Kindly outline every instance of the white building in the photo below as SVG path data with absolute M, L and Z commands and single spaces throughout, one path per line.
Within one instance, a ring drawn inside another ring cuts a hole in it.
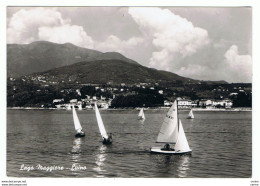
M 212 106 L 215 107 L 219 106 L 227 108 L 231 108 L 233 104 L 231 100 L 227 99 L 223 99 L 225 100 L 217 100 L 213 101 L 213 102 Z
M 208 107 L 212 106 L 212 100 L 200 100 L 199 102 L 199 106 L 203 107 L 204 106 Z
M 219 106 L 222 107 L 227 108 L 231 108 L 233 104 L 231 100 L 229 99 L 225 99 L 221 100 L 202 100 L 199 102 L 199 106 L 203 106 L 207 108 L 214 108 Z
M 178 100 L 178 107 L 181 108 L 191 108 L 192 106 L 192 101 L 190 100 L 189 100 L 182 99 Z
M 170 101 L 164 100 L 164 106 L 171 106 L 172 104 Z
M 54 98 L 53 103 L 59 103 L 64 101 L 64 99 L 55 99 Z
M 109 104 L 106 102 L 104 101 L 100 101 L 96 104 L 99 106 L 104 109 L 108 109 L 109 108 Z
M 159 94 L 163 94 L 163 90 L 159 90 L 158 92 Z

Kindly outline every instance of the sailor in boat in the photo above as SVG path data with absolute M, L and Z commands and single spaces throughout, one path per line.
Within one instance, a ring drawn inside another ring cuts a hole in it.
M 168 143 L 166 144 L 165 145 L 161 150 L 170 151 L 174 151 L 174 149 L 170 148 L 170 145 Z
M 76 137 L 84 137 L 85 135 L 85 133 L 81 130 L 83 129 L 79 129 L 78 131 L 77 129 L 77 132 L 75 136 Z
M 106 144 L 111 144 L 113 140 L 112 139 L 112 133 L 109 133 L 111 134 L 107 137 L 109 138 L 104 138 L 103 136 L 103 142 L 101 143 Z

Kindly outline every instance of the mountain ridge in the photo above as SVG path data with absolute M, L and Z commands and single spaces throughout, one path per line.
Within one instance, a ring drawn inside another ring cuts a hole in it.
M 24 76 L 31 76 L 43 74 L 47 72 L 53 72 L 58 70 L 61 75 L 54 74 L 55 77 L 65 77 L 64 70 L 68 74 L 74 73 L 72 80 L 73 79 L 78 78 L 85 82 L 89 81 L 94 82 L 106 83 L 109 79 L 113 82 L 118 83 L 129 83 L 131 84 L 140 82 L 155 83 L 165 83 L 167 84 L 172 83 L 179 87 L 180 81 L 187 83 L 195 82 L 196 83 L 200 82 L 215 83 L 228 83 L 224 81 L 202 81 L 184 77 L 178 75 L 168 71 L 159 70 L 143 66 L 131 59 L 127 58 L 121 54 L 116 52 L 105 52 L 105 53 L 95 50 L 79 47 L 70 43 L 59 44 L 46 41 L 36 41 L 29 44 L 7 44 L 7 76 L 9 77 L 18 78 Z M 77 65 L 83 65 L 82 68 L 87 65 L 88 69 L 83 72 L 82 69 L 77 69 Z M 103 75 L 95 76 L 95 71 Z M 81 76 L 76 75 L 81 70 Z M 67 70 L 67 66 L 72 69 Z M 90 63 L 89 67 L 86 63 Z M 85 75 L 85 79 L 81 77 Z M 98 80 L 99 76 L 102 80 Z M 60 67 L 62 70 L 59 71 Z
M 64 83 L 87 84 L 119 84 L 124 83 L 130 85 L 141 83 L 150 83 L 155 84 L 155 83 L 167 85 L 182 86 L 182 84 L 191 83 L 199 83 L 203 81 L 193 79 L 180 76 L 176 74 L 166 71 L 146 67 L 139 64 L 125 63 L 125 61 L 112 59 L 114 60 L 105 60 L 85 61 L 79 62 L 74 64 L 56 68 L 44 72 L 36 73 L 26 76 L 27 79 L 35 79 L 38 77 L 44 78 L 43 79 L 48 82 Z
M 37 72 L 43 72 L 55 68 L 67 65 L 70 65 L 78 62 L 85 61 L 101 60 L 110 59 L 118 59 L 123 60 L 127 62 L 137 64 L 137 62 L 122 55 L 122 54 L 115 52 L 107 52 L 105 53 L 90 49 L 79 47 L 70 43 L 59 44 L 46 41 L 36 41 L 29 44 L 7 44 L 7 77 L 19 77 L 24 75 L 28 75 Z

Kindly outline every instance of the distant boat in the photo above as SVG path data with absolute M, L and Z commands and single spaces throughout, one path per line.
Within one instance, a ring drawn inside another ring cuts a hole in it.
M 77 133 L 76 133 L 75 137 L 84 137 L 85 135 L 86 134 L 82 131 L 82 127 L 81 125 L 78 117 L 74 106 L 72 106 L 72 110 L 73 116 L 74 126 Z
M 143 108 L 142 108 L 139 113 L 138 116 L 138 120 L 144 120 L 145 119 L 144 110 Z
M 82 104 L 78 105 L 78 110 L 82 110 L 82 105 L 80 105 Z
M 187 117 L 187 119 L 194 119 L 194 115 L 192 109 L 191 109 Z
M 192 150 L 190 148 L 184 132 L 184 130 L 181 121 L 178 117 L 178 113 L 177 102 L 176 99 L 172 106 L 167 113 L 157 138 L 157 143 L 163 143 L 165 144 L 163 148 L 161 147 L 153 147 L 150 149 L 152 153 L 176 154 L 191 154 Z M 170 147 L 170 144 L 174 145 L 174 149 Z
M 111 136 L 108 136 L 103 123 L 99 110 L 96 103 L 95 104 L 95 112 L 96 116 L 99 129 L 101 135 L 103 140 L 102 143 L 105 144 L 111 144 L 112 142 L 112 134 L 109 135 Z

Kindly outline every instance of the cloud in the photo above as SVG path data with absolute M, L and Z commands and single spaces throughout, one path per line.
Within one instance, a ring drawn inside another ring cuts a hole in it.
M 40 27 L 39 30 L 38 35 L 41 40 L 49 41 L 57 43 L 63 43 L 67 42 L 75 44 L 75 45 L 87 48 L 93 48 L 93 41 L 91 37 L 87 35 L 88 34 L 84 31 L 83 27 L 75 25 L 61 25 L 63 26 L 53 27 Z
M 238 47 L 236 45 L 232 45 L 228 50 L 224 52 L 222 60 L 218 61 L 218 64 L 214 66 L 210 66 L 209 64 L 192 64 L 190 63 L 185 66 L 180 67 L 176 72 L 178 74 L 182 76 L 203 80 L 224 80 L 230 83 L 251 83 L 252 81 L 252 57 L 249 55 L 240 55 L 238 51 Z
M 104 52 L 113 51 L 122 53 L 126 53 L 128 49 L 129 50 L 130 50 L 134 48 L 138 45 L 139 45 L 144 41 L 142 38 L 138 37 L 132 37 L 127 40 L 122 40 L 118 38 L 118 37 L 114 35 L 109 35 L 104 42 L 96 42 L 95 47 L 96 49 Z
M 62 43 L 70 42 L 74 44 L 79 46 L 93 48 L 93 42 L 90 36 L 87 35 L 82 26 L 72 25 L 70 24 L 70 20 L 63 19 L 61 13 L 54 8 L 46 8 L 38 7 L 36 8 L 26 9 L 22 9 L 18 11 L 8 20 L 7 37 L 7 42 L 10 43 L 27 44 L 34 41 L 40 40 L 44 40 L 53 42 Z
M 161 67 L 161 69 L 165 70 L 169 69 L 175 65 L 170 63 L 174 63 L 174 57 L 177 54 L 181 54 L 181 57 L 189 56 L 197 52 L 197 50 L 210 43 L 207 30 L 198 27 L 194 27 L 194 25 L 186 19 L 174 14 L 174 13 L 167 9 L 155 8 L 131 7 L 129 9 L 129 13 L 133 18 L 138 25 L 141 30 L 146 34 L 148 38 L 152 38 L 152 42 L 158 51 L 152 53 L 152 57 L 150 59 L 150 65 L 153 67 Z M 162 62 L 162 59 L 166 61 Z M 159 64 L 163 63 L 163 65 Z
M 225 59 L 224 61 L 226 65 L 226 69 L 225 70 L 228 82 L 252 82 L 252 59 L 251 55 L 239 55 L 238 51 L 238 47 L 236 45 L 232 45 L 227 51 L 224 55 Z
M 187 64 L 189 65 L 185 67 L 181 67 L 177 72 L 177 74 L 187 77 L 195 78 L 195 79 L 201 76 L 203 77 L 203 73 L 204 75 L 208 70 L 209 72 L 209 68 L 206 66 L 195 64 Z
M 165 50 L 162 50 L 158 52 L 154 52 L 152 53 L 152 57 L 150 59 L 150 64 L 152 67 L 156 67 L 157 69 L 161 69 L 165 70 L 170 71 L 170 67 L 169 63 L 171 62 L 170 59 L 172 58 L 169 53 L 168 50 L 164 49 Z

